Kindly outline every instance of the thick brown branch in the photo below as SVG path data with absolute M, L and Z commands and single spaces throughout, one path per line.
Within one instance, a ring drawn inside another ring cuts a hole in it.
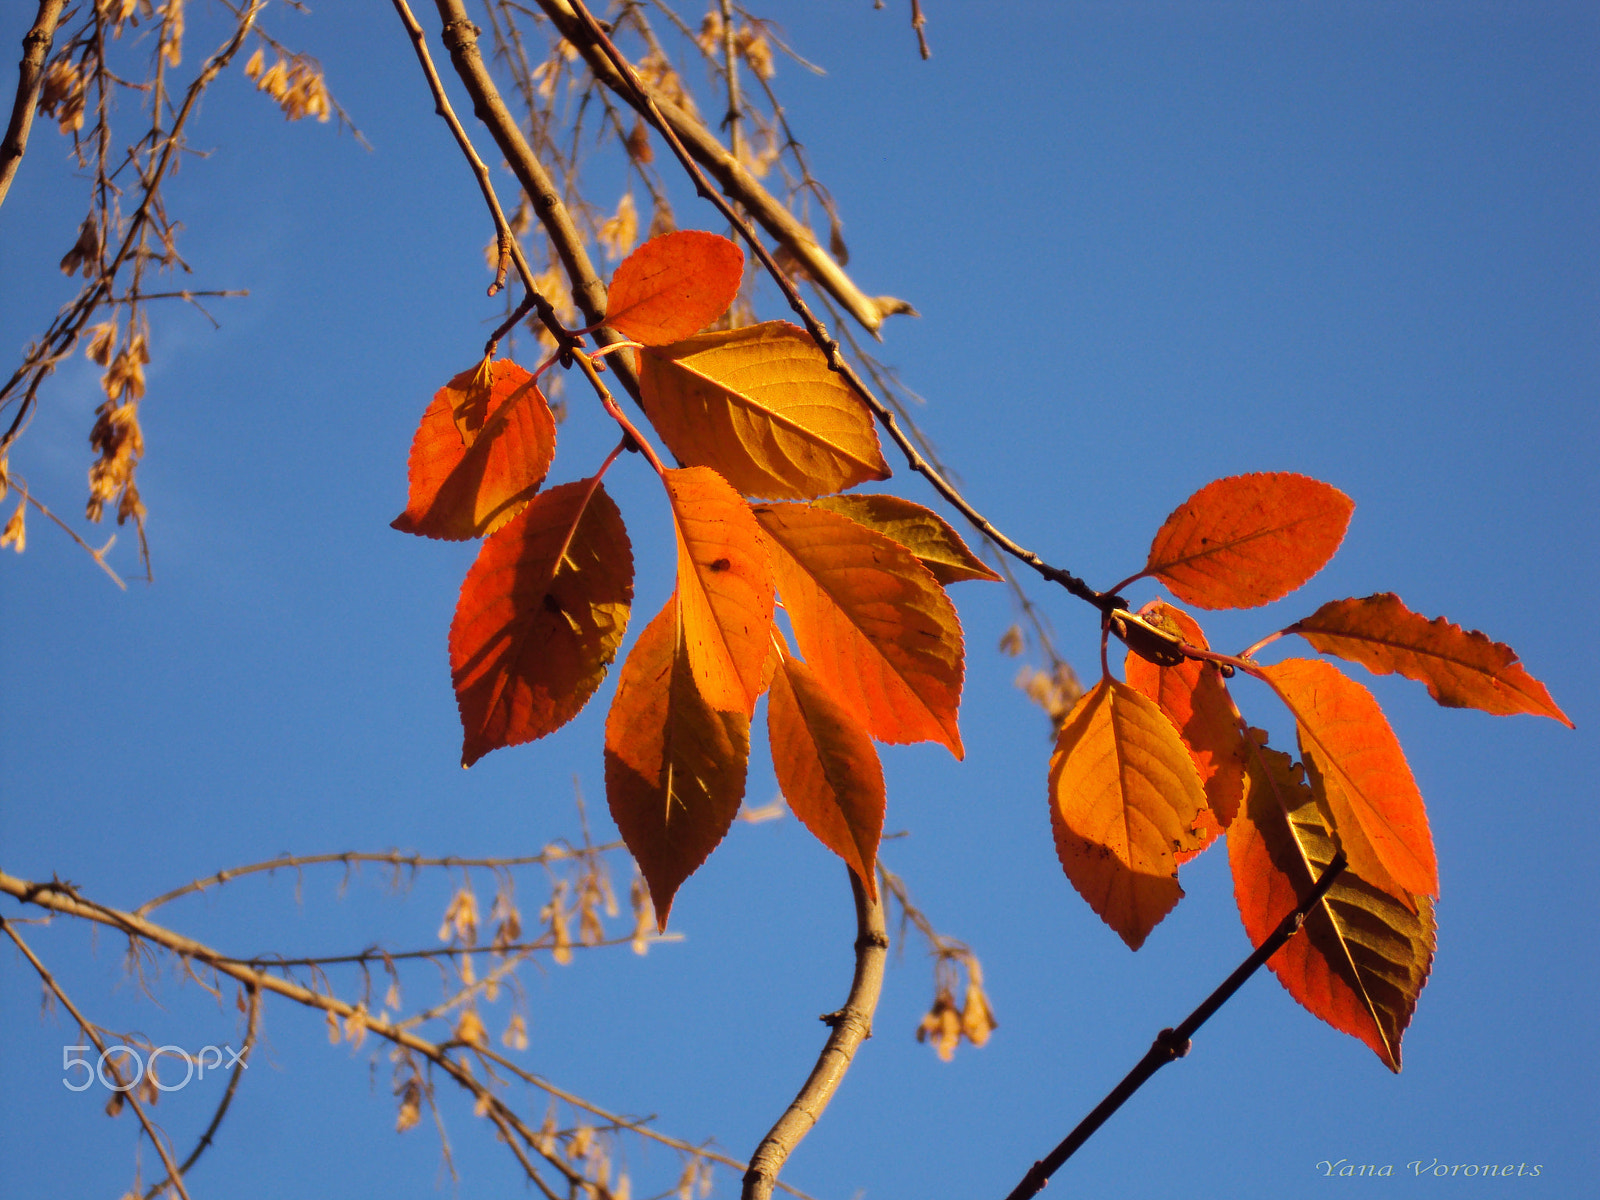
M 43 80 L 44 67 L 52 48 L 56 27 L 67 0 L 40 0 L 37 16 L 32 27 L 22 40 L 24 57 L 20 60 L 17 92 L 4 139 L 0 143 L 0 205 L 4 201 L 26 149 Z
M 684 145 L 696 161 L 715 178 L 723 193 L 745 207 L 769 234 L 792 253 L 803 264 L 809 274 L 868 330 L 876 334 L 886 315 L 915 312 L 909 304 L 892 297 L 867 297 L 817 242 L 810 229 L 776 200 L 697 117 L 663 97 L 644 93 L 609 56 L 602 36 L 596 37 L 588 12 L 567 0 L 540 0 L 540 7 L 562 33 L 580 52 L 597 78 L 647 119 L 652 119 L 651 107 Z M 701 179 L 702 190 L 712 191 Z
M 556 249 L 571 282 L 573 298 L 589 325 L 600 325 L 606 316 L 607 290 L 587 252 L 583 238 L 564 203 L 558 187 L 532 149 L 496 87 L 478 47 L 478 28 L 468 17 L 462 0 L 435 0 L 443 23 L 442 40 L 450 52 L 452 64 L 473 100 L 475 115 L 485 124 L 521 184 Z M 619 358 L 614 363 L 614 370 L 636 402 L 640 394 L 631 365 Z M 595 335 L 605 345 L 620 340 L 620 336 L 602 328 Z
M 853 871 L 849 876 L 854 897 L 857 920 L 854 975 L 847 1001 L 841 1009 L 822 1018 L 832 1028 L 812 1072 L 797 1096 L 757 1148 L 743 1182 L 742 1200 L 768 1200 L 786 1158 L 817 1122 L 840 1085 L 861 1043 L 871 1036 L 872 1020 L 880 994 L 888 945 L 888 939 L 881 900 L 870 899 Z

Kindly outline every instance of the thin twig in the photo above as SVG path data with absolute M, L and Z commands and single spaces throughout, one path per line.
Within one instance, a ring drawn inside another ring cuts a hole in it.
M 1348 864 L 1341 849 L 1326 868 L 1305 900 L 1279 924 L 1274 931 L 1219 987 L 1176 1028 L 1162 1030 L 1139 1063 L 1047 1157 L 1034 1163 L 1006 1200 L 1028 1200 L 1042 1190 L 1051 1176 L 1099 1127 L 1161 1067 L 1188 1054 L 1194 1034 L 1277 951 L 1300 929 L 1307 915 L 1319 904 Z
M 247 1059 L 258 1038 L 261 1006 L 259 989 L 249 988 L 247 1027 L 242 1046 L 225 1091 L 211 1120 L 192 1151 L 178 1169 L 180 1176 L 186 1175 L 213 1141 L 215 1135 L 229 1109 L 248 1064 Z M 163 1179 L 147 1189 L 143 1200 L 153 1200 L 167 1185 L 169 1179 Z
M 0 917 L 0 925 L 29 961 L 44 984 L 74 1019 L 99 1052 L 101 1062 L 110 1065 L 114 1077 L 121 1084 L 121 1073 L 115 1063 L 107 1059 L 107 1048 L 96 1027 L 82 1015 L 42 962 L 16 932 L 12 923 Z M 135 1092 L 135 1088 L 131 1084 L 123 1091 L 168 1173 L 169 1182 L 185 1200 L 190 1200 L 182 1179 L 182 1171 L 175 1163 L 167 1146 L 146 1113 Z
M 104 547 L 97 549 L 91 545 L 75 531 L 61 518 L 31 494 L 23 483 L 15 476 L 10 476 L 6 479 L 10 486 L 15 488 L 24 501 L 30 505 L 64 532 L 77 544 L 84 549 L 121 590 L 127 591 L 126 584 L 106 560 L 105 556 L 115 541 L 115 535 L 111 536 Z
M 0 205 L 4 201 L 25 153 L 43 80 L 44 67 L 52 49 L 56 28 L 67 0 L 41 0 L 34 24 L 22 39 L 23 57 L 20 63 L 16 96 L 4 138 L 0 143 Z
M 814 1067 L 798 1095 L 757 1148 L 743 1181 L 742 1200 L 767 1200 L 786 1158 L 817 1122 L 842 1081 L 860 1044 L 871 1036 L 872 1020 L 881 990 L 888 940 L 881 900 L 869 897 L 859 878 L 851 871 L 849 875 L 856 912 L 855 969 L 848 998 L 842 1009 L 821 1018 L 830 1025 L 830 1033 Z

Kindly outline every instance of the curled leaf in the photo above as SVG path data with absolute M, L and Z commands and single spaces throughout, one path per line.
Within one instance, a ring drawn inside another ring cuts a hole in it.
M 968 547 L 954 528 L 934 511 L 894 495 L 851 493 L 820 498 L 813 502 L 819 507 L 843 514 L 860 524 L 880 532 L 909 549 L 943 586 L 966 580 L 1001 581 L 1002 577 L 987 566 Z
M 586 480 L 553 487 L 486 541 L 462 585 L 449 639 L 452 676 L 463 726 L 463 766 L 469 766 L 491 750 L 543 737 L 574 717 L 600 683 L 623 638 L 632 598 L 632 554 L 621 515 L 598 481 Z
M 1070 881 L 1097 914 L 1135 950 L 1184 894 L 1178 883 L 1176 853 L 1193 852 L 1202 844 L 1194 825 L 1206 802 L 1198 773 L 1178 733 L 1152 700 L 1107 676 L 1079 701 L 1060 729 L 1050 771 L 1051 818 L 1058 856 Z
M 641 353 L 640 380 L 646 414 L 672 452 L 683 464 L 712 467 L 745 495 L 780 499 L 807 499 L 889 476 L 869 410 L 828 366 L 826 358 L 802 329 L 784 322 L 771 322 L 729 331 L 708 333 Z
M 1267 963 L 1292 996 L 1317 1018 L 1365 1043 L 1395 1072 L 1401 1067 L 1401 1039 L 1429 973 L 1437 939 L 1432 904 L 1425 896 L 1412 896 L 1410 906 L 1369 882 L 1352 866 L 1341 874 L 1323 900 L 1308 913 L 1303 930 L 1284 945 Z M 1300 767 L 1280 752 L 1255 744 L 1250 755 L 1244 804 L 1227 834 L 1236 898 L 1248 937 L 1258 945 L 1300 904 L 1339 849 Z
M 743 251 L 726 238 L 706 231 L 682 230 L 649 239 L 619 265 L 610 284 L 606 323 L 632 340 L 648 345 L 665 345 L 689 337 L 719 318 L 737 295 L 743 272 Z
M 1255 607 L 1273 601 L 1300 587 L 1332 557 L 1342 540 L 1355 504 L 1332 485 L 1293 473 L 1258 473 L 1219 479 L 1199 490 L 1169 516 L 1154 539 L 1143 574 L 1159 578 L 1180 599 L 1206 609 Z
M 1520 665 L 1515 651 L 1477 631 L 1466 631 L 1442 617 L 1429 620 L 1407 609 L 1396 594 L 1386 593 L 1361 598 L 1329 602 L 1285 631 L 1302 635 L 1316 650 L 1360 663 L 1376 674 L 1397 673 L 1425 684 L 1434 700 L 1444 707 L 1471 707 L 1500 716 L 1521 713 L 1546 716 L 1573 728 L 1573 723 L 1555 703 L 1546 688 Z

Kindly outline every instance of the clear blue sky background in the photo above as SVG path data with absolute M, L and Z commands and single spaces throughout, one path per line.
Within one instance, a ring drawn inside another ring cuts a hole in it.
M 1439 955 L 1393 1078 L 1366 1048 L 1314 1021 L 1263 973 L 1066 1168 L 1050 1194 L 1294 1198 L 1327 1194 L 1319 1159 L 1394 1165 L 1383 1193 L 1590 1196 L 1597 1176 L 1594 617 L 1600 351 L 1600 10 L 1588 3 L 926 3 L 934 59 L 918 61 L 902 5 L 832 0 L 772 9 L 826 79 L 781 66 L 780 93 L 843 213 L 857 280 L 919 307 L 886 327 L 886 356 L 930 402 L 921 419 L 985 511 L 1019 540 L 1103 587 L 1135 570 L 1165 514 L 1210 478 L 1252 470 L 1298 470 L 1335 483 L 1358 502 L 1343 552 L 1310 586 L 1269 609 L 1214 618 L 1212 642 L 1238 648 L 1333 598 L 1383 591 L 1512 644 L 1579 725 L 1442 710 L 1406 681 L 1373 680 L 1428 801 L 1443 879 Z M 234 71 L 207 100 L 193 137 L 212 157 L 187 163 L 169 193 L 196 286 L 252 290 L 216 307 L 221 330 L 177 308 L 158 314 L 144 419 L 156 584 L 115 591 L 76 548 L 34 519 L 26 555 L 0 561 L 0 867 L 130 906 L 194 876 L 280 853 L 400 847 L 438 854 L 515 854 L 575 833 L 574 776 L 604 838 L 600 738 L 609 686 L 567 731 L 462 770 L 444 633 L 473 550 L 395 534 L 410 435 L 433 389 L 473 361 L 495 306 L 483 298 L 488 220 L 388 5 L 367 2 L 275 17 L 278 36 L 318 57 L 374 152 L 327 128 L 290 125 Z M 1014 617 L 1001 588 L 967 583 L 956 591 L 969 642 L 962 765 L 932 746 L 889 750 L 889 863 L 939 925 L 980 954 L 1001 1029 L 945 1066 L 911 1036 L 932 992 L 918 942 L 891 966 L 874 1040 L 784 1177 L 818 1197 L 998 1197 L 1247 953 L 1220 849 L 1184 868 L 1187 898 L 1136 955 L 1098 921 L 1059 872 L 1044 804 L 1049 729 L 994 646 Z M 677 944 L 527 972 L 533 1023 L 526 1064 L 594 1100 L 745 1157 L 802 1078 L 848 982 L 852 920 L 841 868 L 792 820 L 737 828 L 676 902 Z M 215 1146 L 190 1179 L 195 1197 L 447 1193 L 431 1128 L 396 1136 L 386 1059 L 331 1046 L 314 1014 L 273 1003 L 264 1047 Z M 9 1194 L 111 1196 L 128 1186 L 137 1126 L 62 1088 L 59 1048 L 75 1031 L 39 1011 L 36 978 L 0 951 L 0 1173 Z M 429 946 L 449 888 L 438 875 L 396 897 L 368 871 L 340 897 L 337 872 L 242 884 L 165 910 L 173 925 L 234 953 Z M 42 122 L 0 219 L 0 348 L 15 356 L 73 291 L 56 270 L 83 210 L 54 127 Z M 182 1046 L 237 1040 L 234 1013 L 166 974 L 153 1007 L 123 977 L 118 939 L 60 926 L 27 934 L 92 1016 Z M 97 377 L 81 356 L 59 371 L 11 467 L 65 511 L 81 505 Z M 639 559 L 635 632 L 671 589 L 664 507 L 642 461 L 611 472 Z M 454 1097 L 444 1106 L 467 1195 L 524 1195 L 510 1158 Z M 552 479 L 588 475 L 616 435 L 576 389 Z M 1097 635 L 1088 609 L 1038 588 L 1072 661 L 1091 672 Z M 1537 1180 L 1414 1179 L 1413 1162 L 1543 1164 Z M 217 1097 L 212 1083 L 167 1096 L 158 1114 L 186 1148 Z M 676 1178 L 670 1153 L 633 1147 L 636 1196 Z M 1288 738 L 1262 689 L 1239 685 L 1246 714 Z M 8 97 L 25 6 L 2 21 Z M 421 969 L 407 998 L 425 1002 L 438 982 Z M 758 764 L 750 799 L 776 791 Z M 930 499 L 904 472 L 889 486 Z

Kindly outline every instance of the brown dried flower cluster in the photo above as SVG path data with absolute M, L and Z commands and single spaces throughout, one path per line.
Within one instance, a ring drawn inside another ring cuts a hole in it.
M 946 955 L 942 954 L 936 969 L 937 982 L 934 1003 L 917 1028 L 916 1037 L 919 1042 L 931 1042 L 942 1061 L 949 1062 L 963 1037 L 977 1047 L 985 1045 L 997 1024 L 982 984 L 982 972 L 976 957 L 965 951 L 953 951 Z M 958 1006 L 955 1000 L 958 961 L 966 973 L 967 981 L 962 1004 Z
M 332 112 L 332 106 L 321 69 L 312 58 L 297 54 L 286 56 L 278 51 L 271 67 L 265 67 L 265 47 L 260 47 L 250 58 L 245 67 L 246 76 L 256 82 L 257 89 L 270 95 L 279 105 L 288 120 L 293 121 L 311 115 L 321 122 L 329 121 Z
M 138 418 L 138 402 L 145 393 L 144 367 L 149 361 L 147 334 L 141 326 L 131 322 L 122 348 L 113 353 L 117 330 L 110 322 L 92 328 L 86 350 L 88 357 L 107 368 L 101 382 L 108 398 L 96 410 L 96 419 L 88 440 L 98 456 L 89 471 L 89 498 L 85 509 L 89 521 L 100 522 L 107 504 L 115 500 L 118 524 L 131 519 L 141 525 L 147 513 L 133 476 L 144 451 L 144 441 Z

